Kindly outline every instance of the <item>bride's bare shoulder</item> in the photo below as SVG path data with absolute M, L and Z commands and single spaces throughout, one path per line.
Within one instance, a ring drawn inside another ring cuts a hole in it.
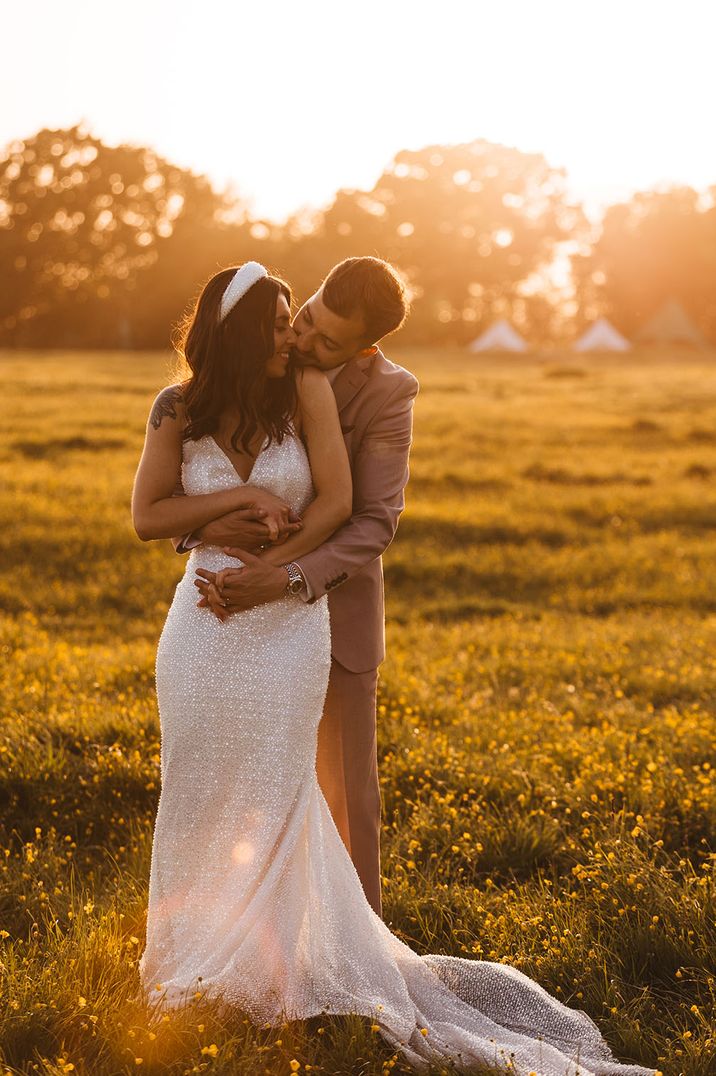
M 149 416 L 149 423 L 153 429 L 158 430 L 165 419 L 170 419 L 178 422 L 183 427 L 186 417 L 182 384 L 178 383 L 164 387 L 154 399 Z
M 310 422 L 311 418 L 316 417 L 326 408 L 335 407 L 335 398 L 329 381 L 324 372 L 315 367 L 307 366 L 298 369 L 296 373 L 297 405 L 293 422 L 294 428 L 299 435 L 305 435 L 306 419 Z
M 332 394 L 330 383 L 324 372 L 316 367 L 306 366 L 297 370 L 296 383 L 299 400 L 304 402 L 324 397 L 328 398 L 328 394 Z
M 312 386 L 321 383 L 328 383 L 328 379 L 323 371 L 317 367 L 308 365 L 300 367 L 296 370 L 296 377 L 297 385 L 301 386 L 305 385 Z

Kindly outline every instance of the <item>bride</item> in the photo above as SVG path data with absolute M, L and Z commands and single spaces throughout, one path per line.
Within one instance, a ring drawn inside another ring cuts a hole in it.
M 364 1015 L 379 1025 L 384 1038 L 419 1068 L 450 1060 L 462 1071 L 478 1064 L 535 1076 L 649 1076 L 654 1070 L 617 1063 L 588 1015 L 568 1008 L 518 970 L 492 962 L 416 954 L 392 934 L 370 906 L 319 787 L 315 767 L 317 734 L 331 662 L 327 598 L 309 604 L 287 591 L 283 599 L 222 619 L 198 604 L 193 580 L 198 567 L 219 573 L 237 563 L 219 548 L 204 544 L 193 549 L 167 617 L 157 651 L 156 680 L 161 723 L 161 791 L 152 849 L 146 946 L 139 965 L 143 989 L 162 1006 L 179 1006 L 197 990 L 238 1007 L 257 1022 L 275 1024 L 325 1013 Z M 166 538 L 197 529 L 229 511 L 250 505 L 263 511 L 273 533 L 293 531 L 285 542 L 263 551 L 273 564 L 284 565 L 321 544 L 351 513 L 351 476 L 332 389 L 321 371 L 291 368 L 290 290 L 255 262 L 214 275 L 199 298 L 183 348 L 191 377 L 161 392 L 152 407 L 133 497 L 134 526 L 142 540 Z M 187 497 L 171 496 L 180 477 Z

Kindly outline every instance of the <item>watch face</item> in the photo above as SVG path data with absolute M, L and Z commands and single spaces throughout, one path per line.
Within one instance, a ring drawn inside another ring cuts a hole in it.
M 302 590 L 305 584 L 301 571 L 292 561 L 290 564 L 283 565 L 288 574 L 287 592 L 290 594 L 297 594 Z

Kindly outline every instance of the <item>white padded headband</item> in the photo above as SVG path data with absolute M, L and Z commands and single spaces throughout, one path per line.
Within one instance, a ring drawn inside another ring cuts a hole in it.
M 230 312 L 238 302 L 257 281 L 268 276 L 268 270 L 262 265 L 254 261 L 249 261 L 240 267 L 235 273 L 228 285 L 221 300 L 219 312 L 219 322 L 223 322 Z

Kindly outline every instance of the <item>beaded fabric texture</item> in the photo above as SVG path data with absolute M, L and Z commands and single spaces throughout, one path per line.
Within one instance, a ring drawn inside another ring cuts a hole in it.
M 223 624 L 207 609 L 199 609 L 193 580 L 198 566 L 216 570 L 237 563 L 216 547 L 201 545 L 192 551 L 169 612 L 158 647 L 156 675 L 161 725 L 162 786 L 152 850 L 146 947 L 139 964 L 143 990 L 156 1012 L 185 1003 L 197 990 L 235 1005 L 258 1023 L 278 1024 L 323 1013 L 357 1013 L 372 1019 L 392 1047 L 400 1049 L 417 1068 L 451 1060 L 461 1071 L 477 1064 L 542 1076 L 650 1076 L 653 1070 L 616 1063 L 594 1022 L 583 1012 L 568 1009 L 520 971 L 498 963 L 437 956 L 420 957 L 393 935 L 371 908 L 318 785 L 315 768 L 317 734 L 330 668 L 330 637 L 327 598 L 308 604 L 295 595 L 234 615 Z M 308 460 L 301 441 L 292 434 L 263 446 L 249 480 L 275 493 L 300 513 L 314 496 Z M 210 493 L 241 482 L 229 459 L 209 435 L 184 445 L 182 476 L 186 494 Z

